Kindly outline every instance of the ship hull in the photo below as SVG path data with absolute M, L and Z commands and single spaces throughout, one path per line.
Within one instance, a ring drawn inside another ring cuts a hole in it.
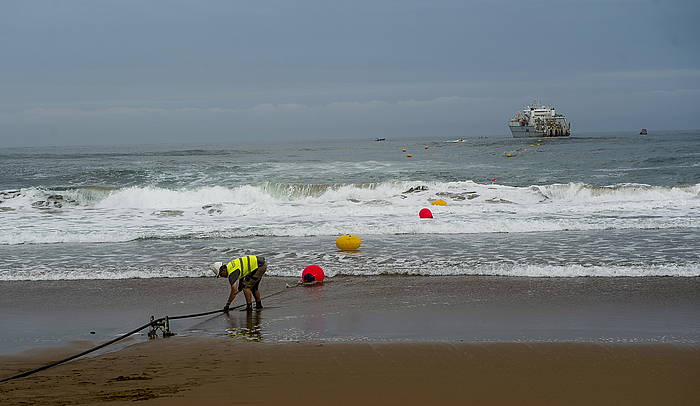
M 517 125 L 516 126 L 510 125 L 509 127 L 514 138 L 544 137 L 553 137 L 570 136 L 570 133 L 558 134 L 550 133 L 546 131 L 535 130 L 534 126 L 526 125 L 525 126 Z

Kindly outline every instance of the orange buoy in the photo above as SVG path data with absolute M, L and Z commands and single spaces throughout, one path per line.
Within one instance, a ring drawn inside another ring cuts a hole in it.
M 433 218 L 432 212 L 429 209 L 425 208 L 424 208 L 419 211 L 419 217 L 422 218 Z
M 404 155 L 409 158 L 413 157 L 413 154 L 407 153 L 409 154 Z
M 336 239 L 336 247 L 344 251 L 350 251 L 358 249 L 363 241 L 359 237 L 349 234 L 341 236 Z

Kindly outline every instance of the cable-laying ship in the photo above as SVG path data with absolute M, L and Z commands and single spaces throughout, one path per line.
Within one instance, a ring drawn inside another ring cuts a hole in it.
M 509 127 L 512 133 L 513 137 L 519 138 L 524 137 L 550 137 L 571 136 L 571 125 L 563 114 L 558 114 L 554 107 L 546 106 L 536 101 L 531 105 L 520 111 L 516 112 L 514 116 L 509 122 Z

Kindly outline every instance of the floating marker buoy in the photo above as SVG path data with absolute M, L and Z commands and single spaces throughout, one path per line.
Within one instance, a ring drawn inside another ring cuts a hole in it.
M 429 149 L 429 146 L 424 146 L 424 149 L 427 150 Z
M 490 180 L 494 182 L 498 181 L 497 180 L 497 178 L 491 178 Z
M 302 282 L 307 283 L 322 283 L 325 277 L 323 269 L 317 265 L 309 265 L 303 270 L 302 275 Z
M 441 206 L 445 206 L 448 204 L 443 200 L 436 200 L 431 202 L 432 205 Z
M 363 241 L 359 237 L 349 234 L 341 236 L 336 239 L 336 247 L 344 251 L 349 251 L 358 249 Z
M 419 211 L 419 217 L 422 218 L 433 218 L 432 212 L 429 209 L 425 208 L 424 208 Z
M 407 150 L 408 149 L 404 148 L 403 147 L 402 152 L 406 153 L 404 152 L 407 152 Z
M 414 157 L 413 156 L 413 154 L 409 154 L 411 153 L 404 155 L 408 158 Z
M 505 153 L 507 154 L 502 155 L 505 157 L 513 157 L 513 154 Z

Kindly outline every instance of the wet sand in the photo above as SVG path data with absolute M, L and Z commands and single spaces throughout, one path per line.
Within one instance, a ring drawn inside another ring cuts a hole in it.
M 78 361 L 25 378 L 0 385 L 0 403 L 4 405 L 122 404 L 171 405 L 287 404 L 292 405 L 362 404 L 407 405 L 443 404 L 604 405 L 695 405 L 700 398 L 700 348 L 695 346 L 536 343 L 254 343 L 215 338 L 181 338 L 175 337 L 136 344 L 116 352 Z M 42 353 L 0 357 L 0 374 L 6 375 L 58 355 L 47 350 Z
M 450 404 L 696 404 L 700 398 L 700 278 L 544 278 L 379 276 L 334 278 L 322 286 L 284 288 L 295 279 L 267 277 L 262 284 L 263 294 L 280 293 L 264 300 L 266 308 L 259 312 L 239 312 L 172 322 L 176 337 L 146 341 L 145 332 L 99 353 L 0 386 L 0 404 L 133 404 L 134 399 L 146 404 L 229 404 L 233 403 L 288 404 L 422 404 L 438 402 Z M 75 353 L 145 323 L 152 313 L 156 317 L 200 312 L 220 308 L 229 290 L 225 282 L 214 278 L 175 278 L 77 281 L 5 282 L 0 285 L 0 376 L 8 376 Z
M 268 308 L 259 313 L 232 312 L 228 315 L 176 321 L 171 326 L 179 336 L 243 336 L 262 341 L 355 341 L 550 342 L 661 343 L 700 345 L 700 278 L 550 278 L 377 276 L 373 277 L 335 277 L 323 286 L 285 289 L 285 284 L 297 282 L 290 278 L 266 277 L 261 286 L 263 294 L 282 293 L 263 301 Z M 21 350 L 60 345 L 73 340 L 105 341 L 147 322 L 149 317 L 195 313 L 222 308 L 229 289 L 224 280 L 213 278 L 163 278 L 157 279 L 16 282 L 3 282 L 0 286 L 0 354 L 11 354 Z M 145 334 L 134 338 L 145 341 Z M 240 294 L 235 303 L 243 303 Z

